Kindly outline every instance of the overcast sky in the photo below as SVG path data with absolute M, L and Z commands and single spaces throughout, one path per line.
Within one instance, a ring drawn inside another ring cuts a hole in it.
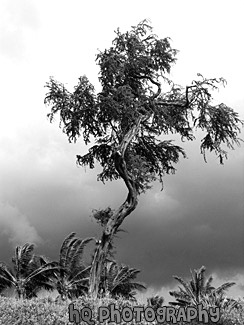
M 125 1 L 60 1 L 2 0 L 0 4 L 0 85 L 1 89 L 0 144 L 0 260 L 8 262 L 15 246 L 29 241 L 36 243 L 36 251 L 51 258 L 57 258 L 60 245 L 66 235 L 75 230 L 80 237 L 99 236 L 100 228 L 89 216 L 94 208 L 117 207 L 126 198 L 126 189 L 121 180 L 104 185 L 95 181 L 99 169 L 93 170 L 78 168 L 75 163 L 75 155 L 88 151 L 81 141 L 71 145 L 56 123 L 51 125 L 46 118 L 49 109 L 43 105 L 46 90 L 44 86 L 51 75 L 71 89 L 75 86 L 79 77 L 84 74 L 99 89 L 95 59 L 98 49 L 103 50 L 110 45 L 115 36 L 114 31 L 119 26 L 123 32 L 146 18 L 150 19 L 155 31 L 161 38 L 171 36 L 173 47 L 180 50 L 177 63 L 172 69 L 171 77 L 176 83 L 189 84 L 199 71 L 206 77 L 223 77 L 227 79 L 227 87 L 216 93 L 216 99 L 234 108 L 244 119 L 244 99 L 243 84 L 244 66 L 243 29 L 243 1 Z M 147 294 L 161 294 L 169 301 L 168 293 L 177 283 L 172 278 L 173 274 L 188 278 L 190 270 L 206 265 L 208 275 L 213 274 L 215 286 L 227 281 L 236 281 L 237 285 L 228 292 L 233 296 L 244 296 L 244 210 L 243 201 L 244 193 L 243 146 L 231 152 L 225 166 L 220 166 L 216 157 L 208 155 L 208 164 L 204 163 L 199 151 L 199 142 L 183 143 L 189 158 L 178 163 L 176 175 L 165 177 L 164 192 L 157 183 L 148 193 L 140 196 L 138 208 L 127 218 L 122 227 L 126 232 L 120 233 L 116 243 L 118 260 L 142 271 L 138 279 L 149 287 Z

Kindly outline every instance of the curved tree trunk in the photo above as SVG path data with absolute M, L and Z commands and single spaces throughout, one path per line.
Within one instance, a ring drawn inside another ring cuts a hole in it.
M 104 228 L 100 243 L 97 248 L 93 259 L 90 276 L 90 280 L 89 293 L 93 298 L 97 298 L 99 290 L 99 286 L 102 272 L 106 257 L 107 257 L 109 244 L 112 240 L 114 235 L 119 227 L 122 223 L 125 218 L 136 208 L 138 202 L 137 198 L 138 196 L 138 192 L 136 188 L 135 182 L 133 178 L 129 173 L 126 166 L 126 162 L 124 156 L 127 147 L 136 134 L 138 130 L 142 117 L 138 119 L 136 124 L 127 132 L 117 150 L 114 155 L 115 167 L 121 178 L 123 179 L 128 190 L 128 195 L 126 199 L 122 205 L 115 211 L 108 221 Z

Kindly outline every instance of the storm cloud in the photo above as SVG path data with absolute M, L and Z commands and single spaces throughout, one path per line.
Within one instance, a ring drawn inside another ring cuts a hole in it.
M 189 83 L 198 71 L 209 77 L 227 77 L 227 87 L 216 93 L 216 100 L 224 102 L 238 111 L 242 119 L 244 99 L 242 90 L 244 66 L 241 60 L 233 60 L 233 46 L 227 46 L 226 38 L 235 44 L 235 53 L 243 57 L 242 35 L 243 25 L 240 8 L 219 1 L 198 6 L 195 2 L 189 1 L 188 5 L 179 1 L 177 12 L 173 4 L 157 1 L 158 10 L 142 1 L 133 2 L 134 9 L 128 12 L 125 8 L 133 3 L 126 1 L 118 11 L 111 1 L 108 11 L 102 2 L 96 2 L 96 11 L 92 2 L 81 6 L 80 1 L 72 1 L 70 5 L 64 1 L 44 1 L 36 3 L 26 1 L 1 2 L 0 68 L 1 106 L 0 136 L 0 260 L 9 262 L 15 246 L 27 242 L 35 242 L 36 252 L 57 260 L 60 246 L 65 236 L 73 231 L 83 238 L 92 236 L 99 238 L 102 230 L 91 217 L 92 210 L 110 206 L 115 209 L 123 202 L 127 194 L 126 188 L 121 180 L 108 182 L 104 185 L 96 180 L 100 167 L 96 166 L 94 170 L 84 169 L 76 166 L 76 155 L 86 153 L 88 149 L 81 141 L 71 145 L 59 128 L 58 121 L 51 125 L 46 118 L 48 110 L 43 103 L 46 90 L 44 86 L 51 74 L 72 89 L 81 74 L 85 74 L 99 88 L 95 58 L 98 48 L 102 49 L 111 45 L 115 29 L 120 26 L 123 31 L 150 15 L 156 34 L 162 37 L 171 36 L 174 47 L 179 49 L 179 59 L 171 74 L 176 83 Z M 156 292 L 165 296 L 176 285 L 173 274 L 188 278 L 190 270 L 206 265 L 208 274 L 214 274 L 215 285 L 234 280 L 237 284 L 231 295 L 243 295 L 244 247 L 244 208 L 243 204 L 244 190 L 244 157 L 243 146 L 229 153 L 229 158 L 222 167 L 215 156 L 209 154 L 205 163 L 199 149 L 200 139 L 189 143 L 179 143 L 177 137 L 172 138 L 185 149 L 189 159 L 182 159 L 178 165 L 176 175 L 164 176 L 164 190 L 160 192 L 160 184 L 154 183 L 152 189 L 139 197 L 138 208 L 122 223 L 123 232 L 118 233 L 115 243 L 117 261 L 142 270 L 138 278 L 148 286 L 147 296 Z M 218 21 L 211 28 L 203 24 L 207 16 L 209 20 Z M 174 20 L 166 13 L 163 20 L 161 12 L 173 12 Z M 230 16 L 237 17 L 231 24 L 225 24 Z M 219 16 L 219 5 L 222 12 Z

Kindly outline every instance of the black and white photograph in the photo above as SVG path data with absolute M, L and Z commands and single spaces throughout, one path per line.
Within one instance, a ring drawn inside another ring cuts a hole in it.
M 203 324 L 244 324 L 244 85 L 243 1 L 154 0 L 150 1 L 72 0 L 0 0 L 0 91 L 1 95 L 0 120 L 0 324 L 116 324 Z M 115 318 L 110 309 L 111 305 L 122 310 Z

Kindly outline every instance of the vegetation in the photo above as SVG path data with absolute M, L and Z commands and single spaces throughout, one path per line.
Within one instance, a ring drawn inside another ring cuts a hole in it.
M 40 256 L 33 255 L 34 245 L 32 244 L 28 244 L 28 243 L 23 246 L 17 246 L 16 248 L 14 257 L 12 258 L 12 262 L 14 265 L 13 271 L 8 265 L 3 262 L 0 262 L 0 292 L 1 292 L 8 287 L 14 287 L 19 298 L 31 298 L 36 296 L 38 291 L 44 287 L 47 291 L 52 289 L 48 275 L 50 269 L 54 270 L 56 269 L 52 262 L 47 262 L 45 258 Z
M 156 296 L 148 298 L 147 299 L 147 305 L 152 307 L 155 311 L 158 308 L 162 307 L 164 303 L 164 298 L 157 295 Z
M 166 307 L 163 297 L 156 296 L 147 299 L 147 304 L 138 303 L 135 296 L 136 290 L 146 289 L 143 285 L 135 281 L 136 276 L 141 271 L 124 265 L 119 266 L 116 262 L 108 259 L 99 283 L 99 298 L 95 299 L 88 295 L 90 265 L 85 266 L 83 256 L 84 248 L 93 238 L 82 239 L 77 237 L 75 233 L 71 233 L 64 240 L 60 248 L 59 261 L 48 262 L 44 256 L 37 256 L 33 253 L 34 245 L 30 244 L 16 247 L 15 255 L 12 259 L 14 266 L 15 273 L 5 264 L 1 262 L 0 284 L 2 294 L 7 286 L 14 286 L 17 294 L 16 298 L 6 298 L 0 295 L 0 323 L 7 324 L 69 324 L 69 305 L 71 301 L 79 311 L 84 307 L 90 308 L 92 320 L 97 324 L 101 324 L 97 319 L 99 307 L 108 307 L 112 304 L 122 313 L 123 307 L 138 307 L 142 308 L 151 307 L 156 314 L 158 308 Z M 228 325 L 232 324 L 241 325 L 244 320 L 244 302 L 227 298 L 223 293 L 235 283 L 226 283 L 216 288 L 212 286 L 212 276 L 205 280 L 205 267 L 200 268 L 191 273 L 192 279 L 188 282 L 179 277 L 174 276 L 182 286 L 179 291 L 173 291 L 169 293 L 178 300 L 169 304 L 178 307 L 196 306 L 200 303 L 207 310 L 211 307 L 220 307 L 220 321 L 216 324 Z M 56 288 L 58 294 L 57 298 L 37 298 L 38 291 L 44 288 L 49 291 Z M 142 313 L 142 320 L 138 323 L 135 319 L 129 324 L 149 324 Z M 195 320 L 190 324 L 202 325 Z M 168 321 L 163 323 L 170 325 L 174 323 Z M 84 320 L 81 324 L 87 324 Z M 187 324 L 181 321 L 181 325 Z M 156 321 L 151 322 L 156 325 Z
M 205 278 L 205 273 L 206 269 L 203 265 L 200 269 L 194 270 L 194 274 L 191 270 L 191 279 L 188 283 L 180 277 L 176 276 L 172 276 L 183 286 L 177 291 L 171 291 L 170 295 L 176 298 L 176 302 L 170 302 L 171 305 L 176 306 L 184 306 L 182 307 L 191 306 L 196 306 L 203 301 L 212 300 L 212 306 L 215 298 L 220 297 L 224 298 L 223 293 L 229 288 L 235 284 L 234 282 L 225 283 L 219 287 L 215 288 L 211 285 L 214 277 L 210 276 L 207 281 Z M 216 301 L 216 307 L 217 305 L 217 299 Z
M 162 136 L 171 133 L 175 133 L 181 136 L 182 140 L 194 140 L 194 130 L 199 129 L 205 132 L 200 149 L 206 161 L 206 150 L 212 151 L 217 155 L 221 164 L 227 156 L 226 148 L 232 148 L 241 141 L 238 137 L 242 123 L 235 111 L 224 104 L 212 105 L 212 91 L 225 84 L 225 79 L 206 79 L 201 75 L 184 89 L 171 81 L 168 77 L 172 64 L 175 63 L 177 51 L 171 48 L 169 39 L 160 39 L 152 33 L 152 27 L 145 20 L 124 34 L 118 29 L 111 48 L 99 53 L 96 58 L 100 69 L 101 92 L 96 95 L 93 87 L 85 76 L 79 78 L 79 82 L 72 94 L 63 85 L 51 78 L 47 84 L 48 92 L 44 101 L 51 106 L 50 122 L 58 112 L 60 116 L 60 124 L 70 141 L 75 141 L 81 136 L 87 145 L 93 137 L 95 143 L 84 156 L 77 155 L 77 164 L 94 168 L 95 160 L 100 163 L 102 170 L 98 177 L 102 182 L 122 178 L 129 192 L 125 200 L 117 210 L 108 208 L 94 212 L 93 216 L 102 227 L 102 235 L 99 241 L 95 239 L 96 243 L 91 265 L 86 265 L 83 257 L 84 249 L 94 238 L 81 239 L 73 232 L 66 237 L 61 246 L 58 261 L 48 261 L 45 257 L 34 255 L 34 244 L 17 245 L 12 261 L 14 266 L 13 271 L 5 262 L 0 262 L 0 293 L 4 295 L 4 290 L 9 287 L 14 287 L 19 299 L 0 297 L 0 324 L 70 324 L 68 316 L 68 306 L 71 301 L 79 311 L 85 306 L 91 308 L 94 324 L 99 324 L 97 317 L 99 307 L 113 304 L 121 311 L 123 307 L 142 306 L 135 300 L 135 290 L 145 289 L 144 285 L 135 281 L 139 270 L 122 265 L 111 259 L 114 238 L 125 218 L 136 208 L 139 195 L 151 187 L 153 181 L 158 180 L 163 184 L 163 175 L 176 172 L 174 166 L 185 153 L 182 147 L 168 140 L 162 140 Z M 212 277 L 205 280 L 205 266 L 191 273 L 191 279 L 188 283 L 178 276 L 173 276 L 181 285 L 178 291 L 169 292 L 177 301 L 169 303 L 177 308 L 202 304 L 205 308 L 216 307 L 221 308 L 221 318 L 218 324 L 227 325 L 233 324 L 240 325 L 244 323 L 243 308 L 242 302 L 227 298 L 223 293 L 235 283 L 226 283 L 217 288 L 212 286 Z M 37 299 L 38 292 L 43 288 L 47 290 L 56 289 L 61 299 Z M 146 306 L 154 311 L 163 306 L 164 298 L 157 296 L 148 298 Z M 164 81 L 171 89 L 163 94 L 161 86 Z M 139 324 L 149 324 L 143 317 Z M 129 324 L 139 323 L 132 320 Z
M 34 299 L 20 301 L 13 298 L 0 297 L 0 324 L 6 324 L 17 325 L 21 324 L 30 325 L 55 325 L 53 324 L 63 325 L 74 324 L 74 322 L 69 322 L 68 309 L 69 305 L 69 301 L 60 301 L 58 303 L 50 297 L 43 299 L 32 298 Z M 77 299 L 73 302 L 76 309 L 80 310 L 85 306 L 89 307 L 92 311 L 92 317 L 95 321 L 95 325 L 101 324 L 96 319 L 98 312 L 98 308 L 101 306 L 108 306 L 111 304 L 115 304 L 116 308 L 120 310 L 125 307 L 132 307 L 137 306 L 145 308 L 148 305 L 144 305 L 120 298 L 116 300 L 108 297 L 100 298 L 98 301 L 85 296 Z M 244 315 L 243 310 L 231 310 L 225 309 L 219 322 L 210 324 L 225 325 L 243 325 L 244 321 Z M 121 322 L 122 325 L 128 324 L 135 325 L 148 325 L 148 323 L 142 316 L 142 322 L 137 322 L 133 321 L 129 323 Z M 193 321 L 192 323 L 179 323 L 179 325 L 202 325 L 204 324 Z M 165 322 L 164 325 L 172 325 L 172 322 Z M 79 324 L 86 325 L 89 323 L 83 321 Z M 156 325 L 156 322 L 149 322 L 153 325 Z
M 160 39 L 152 32 L 152 28 L 147 21 L 143 21 L 124 34 L 118 29 L 111 47 L 98 53 L 96 60 L 100 68 L 99 80 L 103 89 L 95 95 L 95 89 L 86 76 L 80 77 L 78 83 L 73 92 L 68 91 L 63 84 L 51 78 L 46 85 L 48 90 L 44 102 L 50 106 L 49 118 L 52 123 L 55 115 L 60 115 L 60 125 L 71 143 L 81 137 L 87 146 L 91 140 L 95 142 L 84 156 L 77 155 L 77 165 L 93 167 L 96 161 L 101 164 L 102 170 L 97 179 L 103 181 L 118 179 L 122 179 L 128 190 L 128 194 L 124 202 L 114 211 L 110 210 L 103 222 L 103 230 L 100 242 L 94 255 L 94 259 L 91 267 L 89 292 L 95 299 L 99 292 L 99 285 L 111 241 L 126 217 L 132 213 L 137 206 L 139 195 L 151 187 L 153 181 L 158 180 L 163 184 L 163 175 L 176 172 L 175 165 L 179 160 L 181 156 L 187 157 L 182 147 L 162 138 L 165 134 L 179 134 L 182 140 L 195 140 L 194 131 L 199 129 L 204 133 L 200 148 L 205 160 L 207 151 L 211 151 L 217 155 L 222 165 L 227 155 L 226 148 L 232 148 L 241 143 L 238 134 L 243 123 L 233 109 L 224 104 L 214 105 L 212 101 L 212 92 L 227 82 L 222 78 L 206 78 L 199 74 L 197 79 L 185 88 L 174 84 L 169 78 L 171 66 L 175 63 L 177 51 L 171 47 L 169 38 Z M 162 93 L 162 84 L 169 86 L 169 91 Z
M 16 298 L 6 298 L 0 295 L 0 323 L 7 324 L 69 324 L 69 305 L 71 301 L 79 311 L 84 307 L 90 308 L 92 320 L 97 324 L 101 324 L 97 319 L 99 307 L 109 307 L 112 303 L 120 312 L 125 307 L 138 307 L 142 308 L 151 307 L 156 314 L 158 308 L 166 307 L 163 297 L 156 296 L 147 299 L 147 304 L 138 303 L 135 296 L 136 290 L 145 289 L 144 285 L 134 281 L 140 271 L 124 265 L 119 266 L 116 261 L 107 259 L 106 264 L 100 279 L 99 288 L 99 298 L 95 299 L 88 295 L 89 281 L 89 272 L 91 265 L 86 266 L 83 257 L 84 248 L 93 238 L 82 239 L 71 233 L 64 240 L 60 248 L 59 261 L 48 262 L 44 256 L 36 256 L 33 251 L 35 246 L 31 244 L 16 247 L 15 254 L 12 260 L 14 264 L 14 272 L 4 263 L 0 263 L 0 285 L 2 294 L 7 286 L 14 286 L 17 294 Z M 178 291 L 173 291 L 169 293 L 176 298 L 176 302 L 168 303 L 176 307 L 196 306 L 201 303 L 205 310 L 214 307 L 220 308 L 220 319 L 217 324 L 228 325 L 232 324 L 241 325 L 244 320 L 244 301 L 239 301 L 227 298 L 224 292 L 235 283 L 225 283 L 217 288 L 212 285 L 213 277 L 205 278 L 206 268 L 203 266 L 191 273 L 191 278 L 188 282 L 177 276 L 173 276 L 181 285 Z M 37 298 L 38 291 L 44 288 L 50 291 L 56 289 L 59 296 L 55 299 L 50 297 L 46 298 Z M 142 320 L 138 323 L 135 319 L 129 324 L 149 324 L 142 313 Z M 196 320 L 190 324 L 201 325 Z M 174 323 L 168 321 L 163 324 L 172 325 Z M 84 320 L 81 324 L 87 324 Z M 181 321 L 181 325 L 187 324 Z M 156 325 L 156 321 L 151 322 Z
M 60 252 L 59 261 L 53 263 L 58 267 L 57 271 L 53 273 L 55 287 L 59 293 L 62 299 L 70 298 L 71 299 L 78 296 L 82 295 L 88 291 L 89 283 L 88 285 L 90 266 L 85 266 L 83 259 L 83 253 L 85 246 L 94 238 L 88 238 L 83 240 L 79 238 L 75 237 L 77 235 L 73 232 L 65 238 L 61 247 Z
M 47 262 L 45 257 L 36 256 L 33 252 L 34 248 L 34 244 L 28 244 L 16 247 L 15 255 L 12 259 L 14 265 L 15 273 L 3 262 L 0 263 L 0 294 L 8 287 L 14 286 L 18 298 L 31 298 L 37 296 L 37 292 L 42 289 L 51 290 L 56 289 L 60 296 L 61 300 L 74 299 L 84 295 L 88 293 L 89 283 L 89 273 L 92 265 L 86 266 L 83 257 L 84 247 L 95 238 L 88 238 L 83 240 L 80 238 L 76 237 L 76 233 L 72 232 L 64 240 L 60 248 L 59 261 Z M 115 299 L 120 296 L 126 299 L 133 299 L 136 292 L 133 290 L 141 290 L 146 288 L 141 284 L 136 282 L 132 282 L 140 271 L 124 265 L 120 266 L 114 261 L 107 260 L 106 265 L 99 284 L 100 291 L 99 293 L 100 297 L 105 296 L 108 294 Z
M 140 270 L 134 269 L 124 265 L 119 266 L 115 261 L 107 261 L 105 267 L 104 272 L 101 277 L 101 287 L 106 295 L 107 291 L 113 299 L 117 297 L 122 296 L 126 299 L 136 300 L 135 297 L 136 291 L 133 290 L 142 290 L 147 288 L 143 285 L 136 282 L 132 282 L 136 277 Z

